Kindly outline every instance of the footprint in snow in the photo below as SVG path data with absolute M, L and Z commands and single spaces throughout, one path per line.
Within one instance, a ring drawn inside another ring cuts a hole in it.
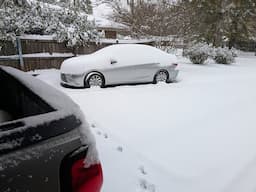
M 137 192 L 156 192 L 156 189 L 154 184 L 152 184 L 148 183 L 148 181 L 144 179 L 140 179 L 139 184 L 139 190 L 138 188 Z
M 120 146 L 118 146 L 117 149 L 119 152 L 123 152 L 123 148 Z
M 91 124 L 92 129 L 93 128 L 96 128 L 96 125 L 95 124 Z
M 103 134 L 99 131 L 97 131 L 97 134 L 99 135 Z
M 103 133 L 105 134 L 103 135 L 106 140 L 108 137 L 107 133 Z
M 141 166 L 138 168 L 141 173 L 141 174 L 146 175 L 147 175 L 147 171 L 146 173 L 144 166 Z

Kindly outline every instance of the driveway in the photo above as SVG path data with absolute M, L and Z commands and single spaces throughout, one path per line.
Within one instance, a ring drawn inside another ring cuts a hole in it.
M 165 192 L 173 191 L 178 192 L 186 192 L 253 191 L 256 187 L 254 179 L 256 174 L 256 57 L 249 54 L 241 54 L 234 65 L 220 65 L 210 62 L 205 65 L 192 65 L 188 60 L 180 58 L 181 63 L 179 67 L 180 72 L 178 82 L 170 84 L 123 86 L 101 89 L 67 89 L 59 86 L 59 70 L 41 70 L 38 77 L 61 90 L 71 97 L 81 107 L 95 134 L 103 166 L 105 179 L 103 191 L 110 192 L 130 192 L 134 191 Z

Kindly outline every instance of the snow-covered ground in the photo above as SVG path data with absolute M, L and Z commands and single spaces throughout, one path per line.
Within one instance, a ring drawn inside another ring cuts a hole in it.
M 206 65 L 193 65 L 185 59 L 180 58 L 180 73 L 177 83 L 170 84 L 123 86 L 101 89 L 71 89 L 63 88 L 59 85 L 60 79 L 58 70 L 48 70 L 36 71 L 40 74 L 38 78 L 61 90 L 72 98 L 83 110 L 96 138 L 104 173 L 104 181 L 103 192 L 168 192 L 172 191 L 179 192 L 232 192 L 236 191 L 243 192 L 250 192 L 256 190 L 256 102 L 256 57 L 251 54 L 242 54 L 236 59 L 236 63 L 232 65 L 220 65 L 210 62 Z

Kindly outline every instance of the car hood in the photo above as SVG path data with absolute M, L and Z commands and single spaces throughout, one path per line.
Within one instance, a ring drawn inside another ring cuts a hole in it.
M 86 55 L 70 58 L 64 61 L 63 62 L 60 69 L 61 71 L 61 73 L 72 74 L 81 74 L 88 70 L 92 70 L 101 68 L 105 66 L 106 67 L 109 62 L 110 64 L 110 59 L 105 56 L 95 56 L 95 54 L 88 54 L 90 55 Z

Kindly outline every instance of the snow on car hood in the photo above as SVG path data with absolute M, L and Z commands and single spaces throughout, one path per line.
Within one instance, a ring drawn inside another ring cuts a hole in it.
M 88 54 L 90 55 L 86 55 L 70 58 L 64 61 L 61 66 L 61 73 L 70 74 L 81 74 L 90 69 L 92 70 L 101 67 L 107 66 L 108 63 L 110 63 L 110 59 L 103 55 L 97 57 L 95 54 Z

